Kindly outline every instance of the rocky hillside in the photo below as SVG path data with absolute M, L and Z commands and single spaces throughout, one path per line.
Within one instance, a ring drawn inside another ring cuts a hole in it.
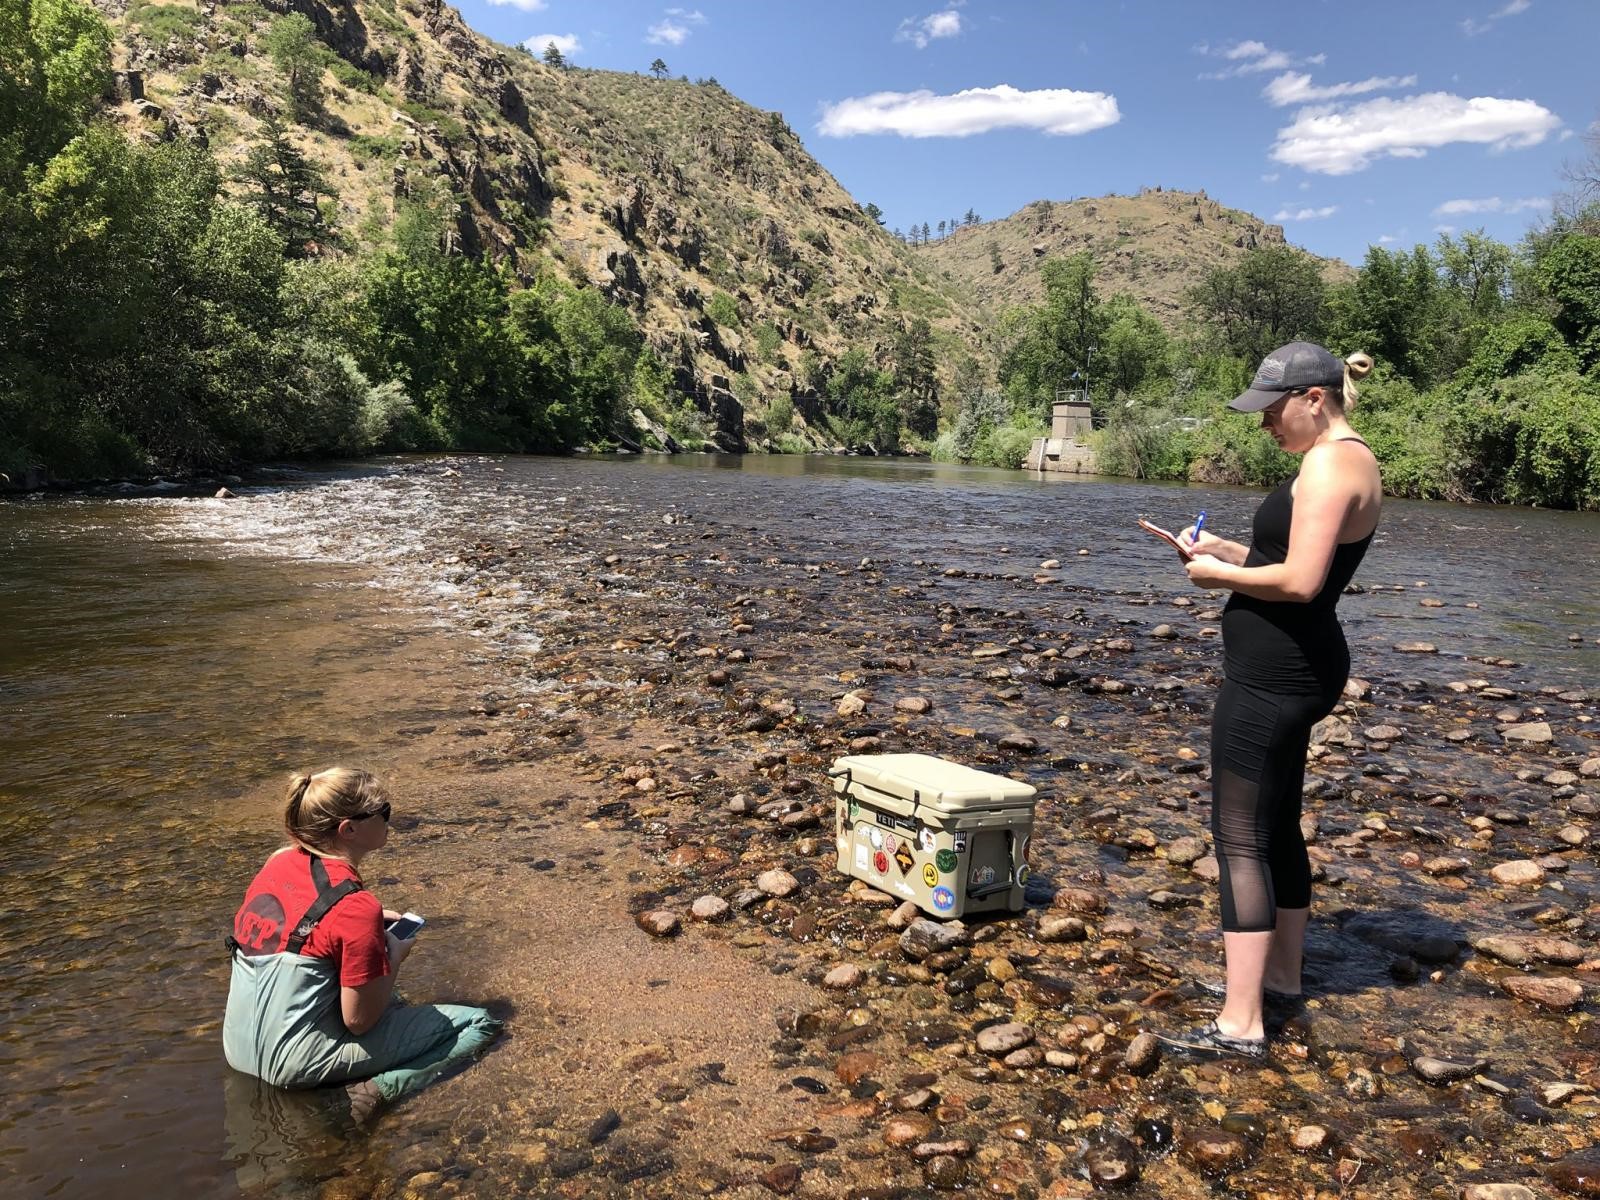
M 1038 201 L 1001 220 L 959 228 L 950 236 L 918 248 L 917 254 L 991 310 L 1042 299 L 1039 265 L 1045 258 L 1087 252 L 1097 261 L 1097 285 L 1103 297 L 1126 291 L 1173 331 L 1182 323 L 1182 293 L 1208 270 L 1225 265 L 1251 247 L 1284 243 L 1284 230 L 1243 211 L 1223 207 L 1203 194 L 1152 188 L 1133 196 L 1110 196 L 1066 202 Z M 1350 277 L 1353 272 L 1342 261 L 1323 260 L 1329 282 Z
M 314 24 L 318 102 L 290 125 L 290 139 L 321 167 L 338 194 L 329 202 L 336 238 L 319 253 L 338 254 L 385 242 L 402 207 L 421 203 L 443 213 L 459 249 L 499 261 L 525 280 L 549 272 L 599 288 L 634 311 L 646 336 L 725 449 L 743 448 L 754 437 L 810 436 L 826 366 L 851 347 L 882 352 L 899 328 L 920 316 L 930 320 L 941 375 L 961 352 L 990 353 L 979 334 L 995 307 L 1038 297 L 1037 263 L 1047 255 L 1090 249 L 1102 265 L 1102 292 L 1130 290 L 1170 323 L 1181 291 L 1203 269 L 1254 244 L 1282 239 L 1282 230 L 1198 196 L 1159 192 L 1070 203 L 1039 202 L 1004 220 L 962 229 L 943 243 L 912 249 L 881 228 L 808 153 L 781 114 L 752 108 L 710 80 L 693 82 L 551 65 L 477 34 L 441 0 L 93 0 L 116 32 L 114 119 L 145 137 L 203 137 L 226 169 L 262 139 L 264 117 L 295 113 L 293 73 L 268 36 L 286 14 L 301 13 Z M 799 418 L 787 429 L 765 429 L 767 405 L 788 395 Z

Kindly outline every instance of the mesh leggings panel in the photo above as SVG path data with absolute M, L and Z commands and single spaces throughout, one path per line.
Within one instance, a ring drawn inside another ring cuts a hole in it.
M 1277 907 L 1302 908 L 1310 906 L 1311 867 L 1299 826 L 1306 759 L 1311 727 L 1331 710 L 1334 700 L 1313 695 L 1282 695 L 1259 691 L 1229 681 L 1223 684 L 1214 713 L 1212 736 L 1212 829 L 1219 873 L 1222 928 L 1228 932 L 1267 932 L 1275 928 Z

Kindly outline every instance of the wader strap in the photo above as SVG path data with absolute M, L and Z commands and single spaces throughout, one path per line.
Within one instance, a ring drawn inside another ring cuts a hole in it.
M 325 867 L 319 857 L 313 855 L 310 859 L 311 874 L 318 890 L 317 899 L 306 912 L 286 942 L 285 953 L 299 954 L 302 947 L 322 918 L 340 901 L 348 895 L 363 888 L 359 880 L 351 879 L 333 887 Z

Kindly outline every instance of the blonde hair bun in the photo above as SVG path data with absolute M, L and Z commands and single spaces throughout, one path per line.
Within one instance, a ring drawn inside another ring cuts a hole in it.
M 1342 406 L 1346 409 L 1353 407 L 1358 397 L 1357 383 L 1368 376 L 1374 368 L 1374 359 L 1365 352 L 1357 351 L 1344 358 L 1344 379 L 1341 391 Z

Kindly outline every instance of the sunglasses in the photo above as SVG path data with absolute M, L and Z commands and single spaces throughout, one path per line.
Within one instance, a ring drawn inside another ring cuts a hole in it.
M 392 805 L 386 801 L 376 810 L 355 815 L 346 819 L 353 821 L 363 821 L 374 816 L 380 816 L 385 823 L 389 823 L 392 812 Z

